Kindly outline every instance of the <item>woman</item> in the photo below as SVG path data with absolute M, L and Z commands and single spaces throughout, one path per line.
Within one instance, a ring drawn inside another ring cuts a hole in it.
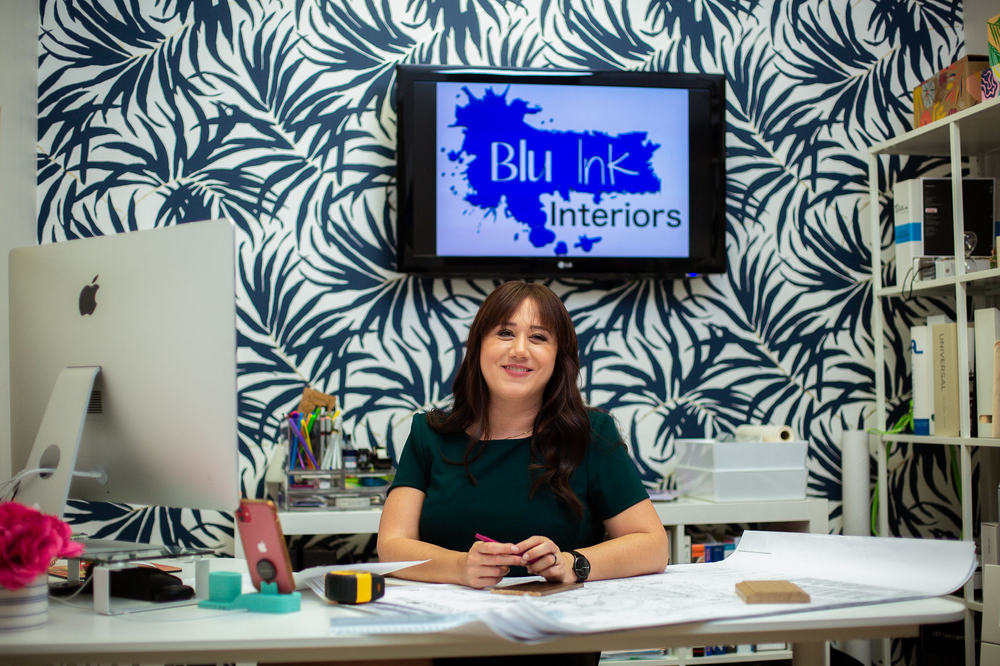
M 667 536 L 609 415 L 585 407 L 578 386 L 578 344 L 572 321 L 562 301 L 544 285 L 513 281 L 499 286 L 485 299 L 470 328 L 465 357 L 455 377 L 451 412 L 434 411 L 415 416 L 382 512 L 377 545 L 380 561 L 429 561 L 394 573 L 401 578 L 485 588 L 496 584 L 516 566 L 515 574 L 537 574 L 551 581 L 571 582 L 623 577 L 662 572 L 667 564 Z M 478 539 L 480 533 L 496 541 Z

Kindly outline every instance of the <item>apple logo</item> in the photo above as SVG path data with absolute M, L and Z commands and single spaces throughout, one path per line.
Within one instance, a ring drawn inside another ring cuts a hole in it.
M 260 541 L 257 547 L 260 553 L 265 554 L 267 553 L 267 547 L 264 541 Z
M 93 314 L 97 306 L 96 299 L 96 293 L 100 286 L 95 284 L 99 276 L 95 277 L 90 285 L 84 286 L 80 293 L 79 300 L 79 310 L 81 315 L 84 316 Z

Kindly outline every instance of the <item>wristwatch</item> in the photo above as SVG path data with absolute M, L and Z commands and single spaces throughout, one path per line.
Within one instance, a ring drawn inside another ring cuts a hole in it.
M 588 559 L 583 555 L 576 551 L 570 550 L 572 551 L 568 551 L 574 558 L 573 569 L 577 577 L 577 582 L 580 583 L 586 581 L 590 574 L 591 567 Z

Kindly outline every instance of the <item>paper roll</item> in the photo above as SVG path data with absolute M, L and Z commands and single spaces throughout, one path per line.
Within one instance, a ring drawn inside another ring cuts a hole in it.
M 752 425 L 743 425 L 737 427 L 734 434 L 735 438 L 740 439 L 759 439 L 766 442 L 791 441 L 796 439 L 794 431 L 788 426 Z
M 842 494 L 843 534 L 851 536 L 870 536 L 870 503 L 871 499 L 869 436 L 867 432 L 852 430 L 843 432 L 841 441 L 842 463 Z

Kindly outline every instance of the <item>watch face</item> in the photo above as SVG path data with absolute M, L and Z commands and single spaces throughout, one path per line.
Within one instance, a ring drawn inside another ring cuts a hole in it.
M 590 563 L 584 556 L 578 553 L 574 553 L 574 571 L 577 575 L 578 581 L 583 581 L 588 578 L 590 571 Z

